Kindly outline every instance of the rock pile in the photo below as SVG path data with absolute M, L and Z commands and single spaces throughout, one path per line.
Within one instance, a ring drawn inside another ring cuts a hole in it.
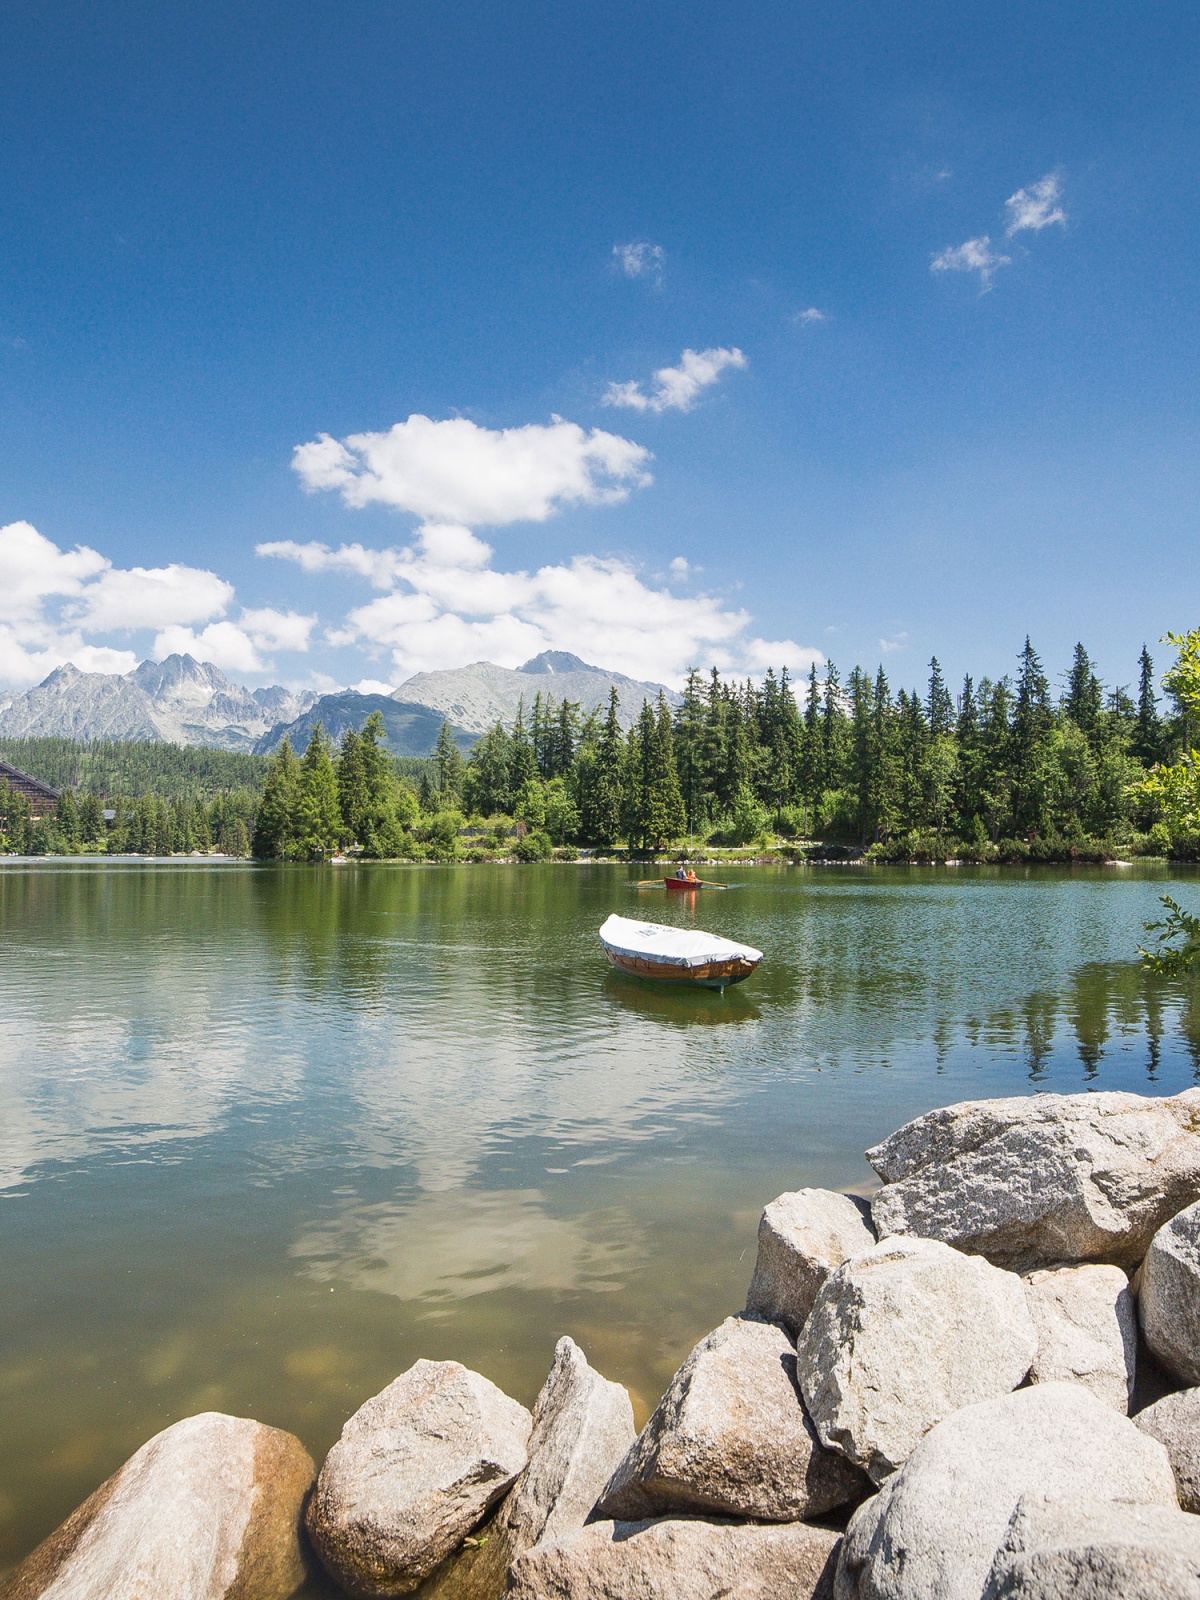
M 186 1419 L 148 1443 L 0 1586 L 0 1600 L 131 1600 L 144 1595 L 219 1600 L 282 1600 L 302 1581 L 307 1537 L 328 1574 L 350 1595 L 448 1600 L 1020 1600 L 1200 1600 L 1200 1089 L 1163 1100 L 1108 1093 L 969 1102 L 919 1117 L 867 1154 L 884 1184 L 871 1203 L 810 1188 L 781 1196 L 765 1208 L 747 1305 L 696 1345 L 638 1437 L 626 1391 L 595 1373 L 572 1340 L 562 1339 L 532 1415 L 485 1379 L 453 1362 L 421 1361 L 354 1413 L 318 1475 L 297 1440 L 256 1423 L 216 1416 Z M 1173 1391 L 1131 1419 L 1139 1329 Z

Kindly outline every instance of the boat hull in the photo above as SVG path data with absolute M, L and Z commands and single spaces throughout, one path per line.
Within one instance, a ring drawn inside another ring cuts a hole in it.
M 668 877 L 663 880 L 668 892 L 696 892 L 701 886 L 699 882 L 683 880 L 672 877 Z
M 711 989 L 722 989 L 744 981 L 756 970 L 758 962 L 739 957 L 708 962 L 702 965 L 689 967 L 645 957 L 617 952 L 605 946 L 605 952 L 611 964 L 618 970 L 645 980 L 666 983 L 679 987 L 703 987 Z

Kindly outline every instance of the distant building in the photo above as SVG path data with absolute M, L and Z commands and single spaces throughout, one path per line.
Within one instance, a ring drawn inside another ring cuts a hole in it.
M 61 792 L 0 759 L 0 781 L 16 792 L 24 794 L 29 802 L 31 816 L 43 817 L 55 811 Z

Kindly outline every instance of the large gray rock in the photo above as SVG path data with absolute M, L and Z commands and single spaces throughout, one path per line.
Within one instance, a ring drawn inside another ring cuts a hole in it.
M 1019 1277 L 933 1240 L 900 1238 L 882 1241 L 837 1267 L 820 1291 L 797 1345 L 798 1377 L 805 1404 L 822 1441 L 862 1467 L 878 1483 L 897 1470 L 931 1427 L 961 1407 L 1012 1391 L 1025 1378 L 1037 1349 L 1037 1337 Z
M 744 1317 L 731 1317 L 696 1346 L 678 1372 L 645 1429 L 618 1469 L 596 1509 L 600 1517 L 631 1521 L 657 1514 L 696 1512 L 783 1522 L 814 1516 L 864 1496 L 870 1487 L 860 1472 L 840 1455 L 823 1447 L 806 1415 L 795 1382 L 795 1350 L 786 1333 L 777 1325 Z
M 1078 1384 L 1041 1384 L 958 1411 L 932 1430 L 881 1492 L 854 1514 L 846 1533 L 837 1571 L 836 1600 L 978 1600 L 1017 1504 L 1025 1494 L 1127 1501 L 1178 1509 L 1166 1450 Z
M 57 1600 L 165 1600 L 283 1600 L 298 1588 L 306 1573 L 301 1544 L 301 1505 L 316 1473 L 312 1459 L 294 1436 L 254 1421 L 216 1413 L 205 1413 L 179 1421 L 153 1437 L 0 1583 L 4 1600 L 28 1600 L 51 1595 Z
M 1048 1094 L 960 1103 L 919 1116 L 866 1154 L 886 1186 L 873 1200 L 872 1213 L 879 1235 L 913 1234 L 942 1240 L 1019 1271 L 1090 1260 L 1105 1261 L 1133 1270 L 1161 1224 L 1200 1197 L 1200 1089 L 1191 1089 L 1168 1099 L 1113 1092 L 1058 1096 Z
M 551 1370 L 535 1404 L 529 1463 L 502 1508 L 500 1520 L 509 1531 L 509 1542 L 514 1555 L 544 1540 L 557 1539 L 582 1528 L 615 1471 L 636 1438 L 632 1405 L 627 1390 L 594 1371 L 577 1345 L 566 1336 L 558 1341 Z
M 1139 1312 L 1145 1339 L 1153 1353 L 1168 1370 L 1189 1385 L 1200 1384 L 1200 1202 L 1187 1207 L 1158 1229 L 1150 1243 L 1140 1275 Z
M 799 1522 L 779 1525 L 714 1523 L 697 1520 L 632 1522 L 596 1522 L 566 1540 L 539 1545 L 513 1563 L 509 1600 L 829 1600 L 837 1534 Z
M 765 1207 L 759 1223 L 756 1265 L 746 1300 L 746 1311 L 785 1326 L 794 1336 L 802 1327 L 818 1292 L 830 1272 L 844 1260 L 868 1248 L 875 1240 L 868 1203 L 855 1197 L 818 1188 L 807 1188 L 781 1195 Z
M 1137 1313 L 1126 1275 L 1119 1267 L 1096 1264 L 1035 1271 L 1025 1281 L 1028 1304 L 1038 1335 L 1038 1350 L 1029 1376 L 1033 1382 L 1075 1381 L 1090 1389 L 1096 1396 L 1119 1411 L 1126 1412 L 1136 1375 Z
M 559 1339 L 551 1369 L 534 1406 L 528 1465 L 493 1515 L 419 1589 L 419 1600 L 501 1600 L 507 1589 L 508 1568 L 515 1557 L 543 1539 L 560 1538 L 582 1527 L 608 1480 L 635 1438 L 632 1405 L 625 1389 L 596 1373 L 572 1339 Z
M 305 1521 L 314 1546 L 328 1572 L 353 1596 L 384 1597 L 411 1593 L 476 1528 L 525 1467 L 532 1424 L 530 1413 L 482 1376 L 456 1363 L 421 1360 L 358 1410 L 347 1422 L 321 1470 Z
M 1166 1449 L 1175 1478 L 1179 1501 L 1184 1511 L 1200 1514 L 1200 1388 L 1192 1388 L 1162 1398 L 1137 1414 L 1134 1421 L 1141 1430 L 1159 1441 Z
M 1200 1600 L 1200 1518 L 1163 1506 L 1027 1496 L 1022 1499 L 993 1562 L 982 1600 Z

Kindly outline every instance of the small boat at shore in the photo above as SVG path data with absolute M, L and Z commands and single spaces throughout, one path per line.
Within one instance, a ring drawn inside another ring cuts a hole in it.
M 637 921 L 612 914 L 599 930 L 599 938 L 611 964 L 618 970 L 652 981 L 719 989 L 742 982 L 753 973 L 763 957 L 763 952 L 706 932 Z

